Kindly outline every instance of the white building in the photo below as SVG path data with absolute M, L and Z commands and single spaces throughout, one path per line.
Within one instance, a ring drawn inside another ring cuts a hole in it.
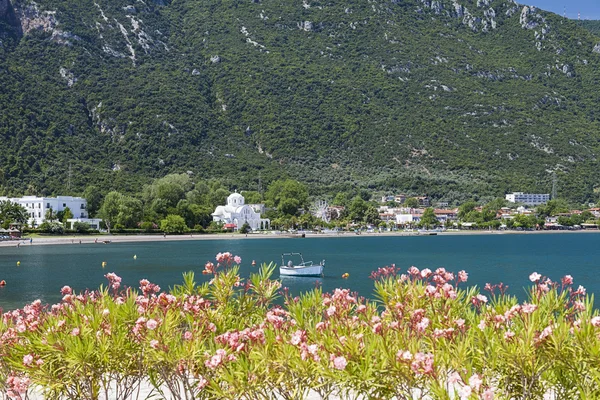
M 254 210 L 250 205 L 246 205 L 244 197 L 238 193 L 232 193 L 227 199 L 227 205 L 217 207 L 214 213 L 212 213 L 213 221 L 224 223 L 226 225 L 230 225 L 236 229 L 240 229 L 247 222 L 252 230 L 266 229 L 270 229 L 270 220 L 261 218 L 261 215 Z
M 45 221 L 46 213 L 50 208 L 55 213 L 63 211 L 68 207 L 75 218 L 83 222 L 87 222 L 88 215 L 87 208 L 87 203 L 86 199 L 80 197 L 64 196 L 60 196 L 53 198 L 47 197 L 26 196 L 19 198 L 14 198 L 0 197 L 0 201 L 10 201 L 18 204 L 25 208 L 29 216 L 28 225 L 37 227 Z
M 506 194 L 506 200 L 513 203 L 523 203 L 530 206 L 535 206 L 543 204 L 550 200 L 550 194 L 529 194 L 521 192 L 515 192 L 510 194 Z

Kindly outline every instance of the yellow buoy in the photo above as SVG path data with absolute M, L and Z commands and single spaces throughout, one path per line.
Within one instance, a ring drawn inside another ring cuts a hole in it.
M 135 255 L 134 254 L 133 259 L 137 259 L 137 255 Z
M 103 260 L 102 265 L 103 268 L 106 267 L 107 263 L 104 261 Z
M 20 266 L 21 263 L 19 262 L 21 261 L 17 261 L 17 266 Z
M 347 279 L 349 277 L 349 273 L 344 273 L 342 276 L 343 279 Z

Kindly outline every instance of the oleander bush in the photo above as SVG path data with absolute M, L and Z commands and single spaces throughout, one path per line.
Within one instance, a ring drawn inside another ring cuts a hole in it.
M 403 275 L 394 265 L 372 272 L 376 300 L 368 300 L 344 288 L 324 294 L 319 287 L 294 298 L 271 277 L 276 265 L 263 265 L 246 280 L 239 276 L 240 257 L 219 253 L 216 264 L 207 262 L 202 273 L 213 276 L 209 283 L 195 284 L 193 271 L 184 275 L 183 282 L 168 293 L 143 278 L 138 289 L 121 287 L 121 279 L 113 273 L 105 274 L 109 285 L 77 294 L 68 286 L 62 287 L 63 300 L 48 307 L 38 300 L 20 309 L 4 313 L 0 326 L 0 383 L 3 393 L 10 399 L 26 399 L 34 391 L 41 391 L 47 399 L 124 399 L 149 398 L 198 399 L 300 399 L 315 391 L 323 398 L 406 399 L 541 399 L 547 396 L 557 399 L 592 399 L 600 397 L 600 316 L 582 285 L 575 289 L 571 275 L 556 282 L 533 272 L 527 300 L 521 304 L 502 284 L 485 286 L 486 296 L 476 287 L 464 287 L 469 275 L 464 271 L 453 273 L 441 268 L 434 271 L 412 267 Z M 150 393 L 140 391 L 140 387 L 153 388 Z

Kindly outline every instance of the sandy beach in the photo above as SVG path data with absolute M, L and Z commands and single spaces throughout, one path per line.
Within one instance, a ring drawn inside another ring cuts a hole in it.
M 263 233 L 252 233 L 247 235 L 236 233 L 220 234 L 156 235 L 111 235 L 103 234 L 99 235 L 61 236 L 33 237 L 31 244 L 28 236 L 18 240 L 0 241 L 0 247 L 9 247 L 39 245 L 65 245 L 94 244 L 103 245 L 115 243 L 138 242 L 201 240 L 244 240 L 288 238 L 302 238 L 302 233 L 295 234 L 284 232 L 267 232 Z M 518 235 L 567 233 L 572 234 L 586 234 L 600 233 L 600 230 L 558 231 L 553 230 L 535 231 L 512 231 L 459 230 L 455 231 L 434 232 L 438 236 L 461 235 Z M 394 232 L 369 233 L 361 232 L 359 236 L 353 232 L 338 232 L 316 233 L 306 232 L 303 238 L 308 239 L 348 237 L 371 237 L 394 236 L 428 236 L 428 233 L 413 231 L 398 231 Z

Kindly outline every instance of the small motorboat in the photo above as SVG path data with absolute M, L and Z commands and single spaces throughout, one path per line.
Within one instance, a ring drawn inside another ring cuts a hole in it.
M 325 262 L 325 259 L 318 264 L 315 264 L 311 261 L 304 261 L 303 257 L 301 253 L 282 253 L 282 263 L 279 269 L 281 276 L 322 276 Z M 294 263 L 293 259 L 299 259 L 300 263 Z

